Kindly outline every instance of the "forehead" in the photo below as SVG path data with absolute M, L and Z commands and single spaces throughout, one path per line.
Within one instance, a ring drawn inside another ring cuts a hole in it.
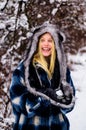
M 42 34 L 40 38 L 49 38 L 53 39 L 53 38 L 50 33 L 46 32 L 47 33 Z

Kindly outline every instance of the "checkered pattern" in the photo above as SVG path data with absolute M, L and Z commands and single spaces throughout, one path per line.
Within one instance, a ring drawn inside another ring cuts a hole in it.
M 30 94 L 25 85 L 24 80 L 24 68 L 23 61 L 14 72 L 13 74 L 12 81 L 10 87 L 10 96 L 12 103 L 13 111 L 15 120 L 14 125 L 14 126 L 13 130 L 45 130 L 69 130 L 69 123 L 67 118 L 65 114 L 64 115 L 61 109 L 56 107 L 52 105 L 46 107 L 40 106 L 34 113 L 29 111 L 32 106 L 37 103 L 37 98 Z M 66 79 L 70 82 L 72 80 L 68 79 Z M 68 110 L 64 110 L 65 113 Z M 66 73 L 69 75 L 69 73 L 69 72 Z M 68 76 L 68 78 L 71 77 L 69 76 Z

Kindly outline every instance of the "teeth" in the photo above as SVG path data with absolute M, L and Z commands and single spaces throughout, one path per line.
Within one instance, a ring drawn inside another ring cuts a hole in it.
M 49 51 L 51 49 L 47 48 L 43 48 L 43 50 Z

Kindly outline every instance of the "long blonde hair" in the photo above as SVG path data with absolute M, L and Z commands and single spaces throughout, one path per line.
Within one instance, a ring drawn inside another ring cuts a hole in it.
M 40 39 L 41 37 L 39 38 L 39 41 L 38 41 L 38 48 L 37 48 L 37 53 L 34 55 L 34 57 L 33 57 L 33 64 L 35 66 L 35 63 L 39 63 L 43 69 L 47 72 L 48 76 L 51 79 L 54 70 L 54 66 L 55 66 L 55 59 L 56 59 L 56 50 L 55 49 L 54 39 L 52 43 L 52 53 L 50 57 L 50 64 L 48 65 L 48 64 L 44 56 L 42 55 L 42 53 L 41 54 Z M 52 38 L 53 39 L 53 38 Z

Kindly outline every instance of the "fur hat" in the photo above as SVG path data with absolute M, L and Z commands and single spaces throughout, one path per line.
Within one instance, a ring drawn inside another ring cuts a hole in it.
M 56 25 L 51 24 L 47 23 L 42 24 L 44 25 L 38 26 L 36 28 L 32 29 L 32 35 L 28 44 L 29 44 L 28 50 L 29 50 L 27 54 L 27 60 L 30 60 L 32 56 L 36 50 L 39 37 L 41 35 L 47 32 L 49 32 L 53 38 L 54 40 L 57 52 L 57 56 L 59 63 L 60 68 L 61 80 L 66 80 L 66 59 L 64 51 L 64 48 L 62 43 L 64 43 L 65 39 L 65 35 L 58 29 Z

